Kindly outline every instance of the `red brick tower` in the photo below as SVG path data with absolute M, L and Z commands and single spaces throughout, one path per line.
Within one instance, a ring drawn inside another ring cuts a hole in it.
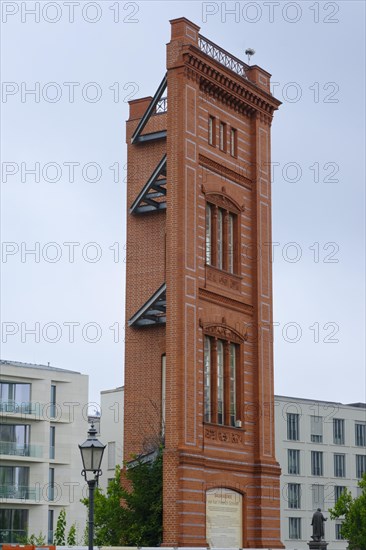
M 229 546 L 283 548 L 280 538 L 280 469 L 275 458 L 273 385 L 271 233 L 270 130 L 273 114 L 280 104 L 270 93 L 270 75 L 258 66 L 249 66 L 200 35 L 198 26 L 183 18 L 171 21 L 171 40 L 167 47 L 167 72 L 154 97 L 130 101 L 130 117 L 127 123 L 128 164 L 127 281 L 126 292 L 125 419 L 125 459 L 129 460 L 132 453 L 149 453 L 155 448 L 160 436 L 164 436 L 164 546 Z

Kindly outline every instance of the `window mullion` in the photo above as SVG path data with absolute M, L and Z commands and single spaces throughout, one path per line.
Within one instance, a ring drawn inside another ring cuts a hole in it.
M 229 233 L 228 235 L 229 229 L 229 220 L 228 222 L 229 213 L 227 210 L 223 210 L 223 232 L 222 236 L 223 262 L 223 270 L 228 271 L 229 271 L 229 257 L 228 259 L 229 251 Z

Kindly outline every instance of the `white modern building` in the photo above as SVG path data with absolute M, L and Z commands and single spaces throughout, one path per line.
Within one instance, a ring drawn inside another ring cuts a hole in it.
M 334 506 L 335 502 L 345 486 L 352 491 L 353 497 L 358 495 L 357 483 L 366 471 L 366 403 L 345 404 L 289 397 L 275 396 L 276 455 L 282 469 L 281 484 L 281 538 L 287 549 L 308 549 L 307 543 L 312 537 L 311 519 L 314 512 L 319 506 L 328 519 L 325 525 L 325 539 L 333 550 L 345 550 L 348 542 L 341 540 L 340 529 L 341 521 L 330 520 L 328 510 Z
M 103 457 L 102 464 L 102 475 L 99 479 L 99 485 L 104 491 L 108 484 L 109 480 L 113 479 L 115 474 L 115 466 L 122 465 L 123 459 L 123 435 L 124 401 L 124 387 L 118 387 L 114 389 L 101 391 L 101 412 L 98 438 L 106 447 Z
M 47 542 L 51 542 L 59 513 L 62 508 L 66 509 L 67 532 L 72 524 L 76 523 L 78 536 L 82 538 L 85 529 L 87 512 L 80 499 L 87 495 L 86 484 L 81 475 L 82 464 L 78 445 L 86 440 L 88 427 L 88 376 L 73 371 L 47 366 L 0 360 L 0 542 L 18 542 L 20 537 L 43 534 Z

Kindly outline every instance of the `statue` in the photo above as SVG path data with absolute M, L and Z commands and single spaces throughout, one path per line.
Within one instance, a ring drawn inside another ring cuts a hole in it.
M 311 525 L 313 526 L 313 532 L 312 539 L 315 541 L 319 541 L 323 540 L 324 536 L 324 522 L 328 520 L 323 515 L 320 508 L 318 508 L 316 512 L 314 512 Z

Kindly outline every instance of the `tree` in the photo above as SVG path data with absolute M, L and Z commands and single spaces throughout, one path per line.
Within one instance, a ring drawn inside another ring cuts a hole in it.
M 76 537 L 76 523 L 74 522 L 71 526 L 69 532 L 67 536 L 67 545 L 70 546 L 74 546 L 77 544 Z
M 137 457 L 134 466 L 122 472 L 119 466 L 116 467 L 114 479 L 109 482 L 106 494 L 99 487 L 95 491 L 94 523 L 95 529 L 95 544 L 99 546 L 119 546 L 123 545 L 140 546 L 156 546 L 160 544 L 162 535 L 162 449 L 160 449 L 155 459 L 149 462 Z M 131 490 L 125 489 L 121 484 L 121 475 L 130 482 Z M 88 505 L 88 499 L 83 499 L 83 504 Z
M 60 511 L 57 521 L 56 528 L 56 529 L 54 533 L 54 544 L 60 546 L 64 546 L 65 544 L 65 540 L 66 518 L 66 512 L 64 508 Z
M 346 489 L 344 490 L 333 508 L 329 510 L 331 519 L 336 519 L 344 517 L 341 528 L 341 534 L 344 539 L 348 540 L 350 550 L 361 550 L 366 548 L 366 473 L 364 473 L 362 478 L 357 485 L 362 489 L 361 495 L 353 499 L 351 492 Z

